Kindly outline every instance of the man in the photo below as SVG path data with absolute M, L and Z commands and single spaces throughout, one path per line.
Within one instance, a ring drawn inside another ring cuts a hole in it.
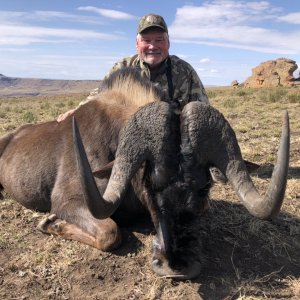
M 154 14 L 149 14 L 141 17 L 138 27 L 136 41 L 137 54 L 131 57 L 125 58 L 114 65 L 108 75 L 120 68 L 125 67 L 133 67 L 139 69 L 142 75 L 146 77 L 162 90 L 163 94 L 163 98 L 169 102 L 174 102 L 181 110 L 187 102 L 196 101 L 201 101 L 205 103 L 209 103 L 209 101 L 202 83 L 196 72 L 191 65 L 174 55 L 169 55 L 170 44 L 167 26 L 162 16 Z M 74 114 L 75 108 L 59 116 L 57 120 L 59 122 L 63 120 L 68 116 Z M 86 103 L 91 98 L 87 97 L 87 99 L 81 102 L 80 105 Z M 97 88 L 93 95 L 98 92 Z

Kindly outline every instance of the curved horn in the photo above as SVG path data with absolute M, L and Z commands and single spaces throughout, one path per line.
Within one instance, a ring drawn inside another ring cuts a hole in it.
M 120 195 L 125 193 L 120 185 L 119 189 L 115 189 L 111 188 L 113 184 L 111 184 L 109 189 L 105 189 L 107 190 L 109 196 L 102 197 L 98 189 L 84 148 L 78 127 L 75 117 L 73 116 L 72 122 L 73 138 L 73 143 L 75 152 L 75 156 L 77 163 L 78 171 L 79 169 L 80 180 L 84 198 L 87 205 L 93 216 L 97 218 L 102 219 L 106 218 L 112 214 L 118 206 L 120 201 Z
M 131 180 L 145 159 L 155 159 L 161 152 L 161 148 L 165 140 L 166 124 L 169 118 L 169 104 L 162 102 L 156 102 L 144 106 L 131 117 L 121 132 L 120 139 L 111 175 L 106 189 L 102 197 L 98 189 L 81 140 L 75 117 L 73 117 L 73 140 L 75 152 L 83 194 L 86 203 L 93 216 L 100 219 L 106 218 L 112 215 L 120 204 L 122 199 Z
M 181 127 L 183 143 L 190 143 L 200 163 L 214 165 L 226 176 L 249 213 L 261 219 L 270 219 L 276 216 L 280 210 L 284 197 L 287 180 L 287 176 L 289 164 L 289 147 L 290 136 L 288 112 L 285 112 L 284 116 L 281 139 L 277 157 L 277 161 L 273 171 L 270 185 L 264 198 L 261 197 L 253 183 L 245 165 L 235 134 L 233 130 L 222 114 L 212 107 L 198 102 L 191 102 L 183 109 Z

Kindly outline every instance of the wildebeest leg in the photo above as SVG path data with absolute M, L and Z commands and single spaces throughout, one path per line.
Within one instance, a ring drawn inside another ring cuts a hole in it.
M 55 214 L 51 214 L 51 215 L 42 220 L 38 225 L 37 228 L 44 233 L 57 235 L 63 238 L 68 239 L 74 240 L 91 246 L 103 251 L 109 251 L 115 249 L 120 245 L 121 241 L 121 234 L 117 225 L 112 219 L 108 218 L 103 220 L 99 220 L 95 219 L 89 220 L 89 226 L 92 230 L 87 231 L 75 224 L 70 223 L 65 220 L 59 219 Z

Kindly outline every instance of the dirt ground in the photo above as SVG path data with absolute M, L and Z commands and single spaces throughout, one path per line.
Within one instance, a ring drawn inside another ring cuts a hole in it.
M 160 278 L 153 274 L 150 266 L 151 256 L 151 245 L 154 234 L 151 224 L 142 222 L 130 227 L 122 228 L 123 244 L 119 249 L 110 253 L 105 253 L 74 241 L 65 240 L 43 234 L 35 228 L 44 215 L 24 208 L 7 196 L 0 200 L 0 299 L 99 299 L 103 300 L 126 299 L 227 299 L 300 299 L 300 145 L 299 132 L 293 132 L 291 148 L 291 159 L 288 184 L 282 211 L 276 219 L 270 222 L 258 220 L 248 214 L 235 195 L 229 185 L 217 184 L 212 188 L 210 207 L 201 220 L 201 228 L 199 228 L 199 238 L 203 240 L 203 249 L 199 249 L 205 258 L 201 275 L 194 280 L 184 281 L 175 281 L 168 278 Z M 251 176 L 262 195 L 268 186 L 273 165 L 264 162 L 257 172 Z M 274 140 L 268 139 L 268 145 L 275 144 Z M 249 145 L 245 140 L 244 145 Z
M 284 212 L 273 222 L 259 221 L 248 215 L 244 208 L 235 200 L 230 201 L 224 200 L 225 196 L 231 198 L 230 186 L 216 185 L 212 193 L 213 200 L 210 209 L 203 219 L 203 227 L 198 235 L 206 242 L 203 251 L 206 258 L 201 276 L 194 280 L 179 282 L 164 278 L 158 278 L 150 269 L 152 227 L 138 224 L 133 228 L 122 228 L 124 242 L 121 248 L 111 253 L 105 253 L 73 241 L 69 241 L 42 234 L 35 227 L 43 215 L 25 209 L 13 201 L 8 199 L 1 202 L 0 223 L 1 230 L 0 275 L 0 299 L 267 299 L 300 299 L 300 218 Z M 292 205 L 299 213 L 300 207 L 299 199 L 289 199 L 285 205 Z M 300 178 L 300 171 L 296 175 Z

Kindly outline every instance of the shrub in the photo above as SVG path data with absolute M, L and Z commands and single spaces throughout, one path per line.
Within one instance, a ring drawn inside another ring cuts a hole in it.
M 31 111 L 28 111 L 24 113 L 22 117 L 22 120 L 28 123 L 32 123 L 32 122 L 36 121 L 36 117 L 35 116 Z
M 232 108 L 236 107 L 237 103 L 235 99 L 229 98 L 230 99 L 225 99 L 223 103 L 223 106 L 226 108 Z
M 287 95 L 287 90 L 280 88 L 274 88 L 276 89 L 269 90 L 267 91 L 267 95 L 266 93 L 267 99 L 265 99 L 269 102 L 277 102 L 282 101 L 282 98 Z
M 73 100 L 69 100 L 67 104 L 69 106 L 67 107 L 72 107 L 72 109 L 75 105 L 75 104 Z
M 61 102 L 55 104 L 56 107 L 61 108 L 65 107 L 65 103 Z
M 216 97 L 218 94 L 216 90 L 206 90 L 207 95 L 209 99 L 212 98 Z
M 50 105 L 48 101 L 46 102 L 41 104 L 40 108 L 43 110 L 46 110 L 50 108 Z
M 49 114 L 51 118 L 55 118 L 55 120 L 58 116 L 58 115 L 62 113 L 62 111 L 58 108 L 51 108 L 50 112 L 49 113 Z
M 241 90 L 237 91 L 236 95 L 242 97 L 240 96 L 245 96 L 247 94 L 244 90 Z
M 289 94 L 287 98 L 288 98 L 288 102 L 291 103 L 296 103 L 300 102 L 300 94 L 298 93 L 296 94 Z

